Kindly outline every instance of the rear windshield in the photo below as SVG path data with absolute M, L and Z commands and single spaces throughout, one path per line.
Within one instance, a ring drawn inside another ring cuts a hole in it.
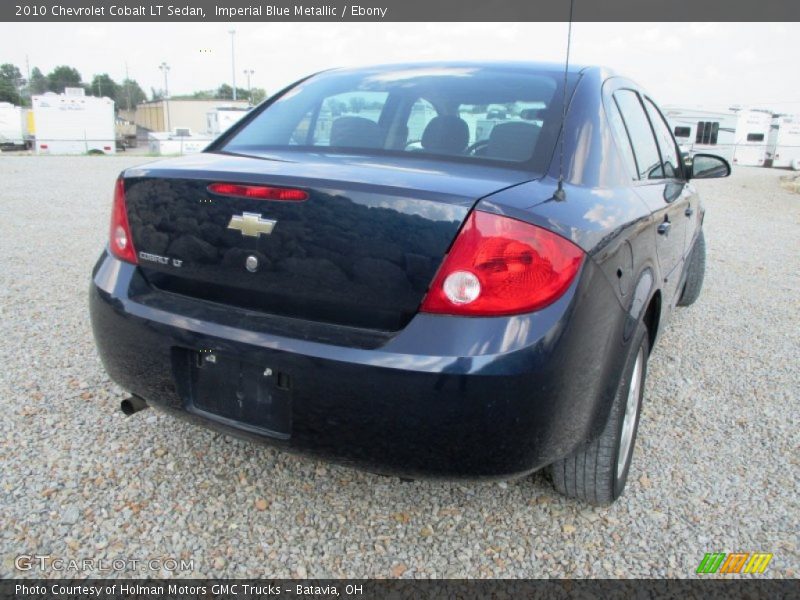
M 272 151 L 305 151 L 376 155 L 417 156 L 464 161 L 477 161 L 543 172 L 551 156 L 561 123 L 563 72 L 537 72 L 527 68 L 473 67 L 421 67 L 329 72 L 317 75 L 294 86 L 273 100 L 239 131 L 212 149 L 240 154 L 267 155 Z M 568 83 L 571 89 L 576 75 L 571 74 Z

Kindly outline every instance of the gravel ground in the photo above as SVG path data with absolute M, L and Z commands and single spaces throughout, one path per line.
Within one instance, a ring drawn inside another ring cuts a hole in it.
M 779 187 L 780 170 L 739 168 L 729 180 L 698 182 L 706 201 L 709 263 L 704 292 L 697 305 L 678 311 L 652 356 L 642 423 L 627 493 L 610 509 L 594 509 L 557 496 L 542 475 L 504 483 L 405 482 L 298 457 L 194 427 L 151 410 L 126 419 L 117 409 L 124 392 L 108 380 L 93 347 L 87 308 L 89 272 L 105 240 L 114 177 L 123 168 L 149 158 L 5 157 L 0 159 L 0 327 L 3 367 L 0 373 L 0 524 L 0 577 L 24 576 L 13 567 L 17 554 L 44 554 L 67 559 L 194 559 L 194 570 L 141 572 L 148 575 L 306 577 L 690 577 L 706 552 L 762 551 L 775 553 L 766 576 L 799 576 L 800 469 L 799 267 L 800 263 L 800 196 Z M 47 576 L 75 575 L 50 570 Z

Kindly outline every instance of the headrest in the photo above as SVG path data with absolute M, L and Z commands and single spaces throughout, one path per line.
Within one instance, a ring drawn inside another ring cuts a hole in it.
M 376 148 L 382 147 L 381 132 L 379 126 L 371 120 L 362 117 L 346 116 L 337 118 L 331 125 L 330 140 L 330 146 L 351 147 Z
M 526 161 L 532 157 L 541 128 L 531 123 L 519 121 L 513 121 L 495 125 L 491 132 L 485 154 L 486 157 L 518 161 Z
M 434 117 L 425 128 L 421 140 L 421 144 L 425 150 L 436 153 L 455 154 L 462 154 L 467 147 L 469 140 L 469 129 L 467 123 L 459 117 L 443 115 Z

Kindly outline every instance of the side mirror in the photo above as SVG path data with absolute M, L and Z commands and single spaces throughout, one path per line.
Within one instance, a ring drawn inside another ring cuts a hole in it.
M 719 156 L 708 154 L 696 154 L 692 157 L 684 156 L 685 165 L 687 166 L 690 179 L 713 178 L 719 178 L 728 177 L 731 173 L 731 167 L 727 160 Z

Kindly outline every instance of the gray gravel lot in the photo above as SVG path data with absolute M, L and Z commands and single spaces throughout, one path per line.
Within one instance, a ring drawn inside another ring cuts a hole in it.
M 90 271 L 105 241 L 114 178 L 122 168 L 152 159 L 128 157 L 0 157 L 0 335 L 3 365 L 0 371 L 0 577 L 42 575 L 14 570 L 18 554 L 43 554 L 69 559 L 145 559 L 170 557 L 195 560 L 193 572 L 139 571 L 139 575 L 307 577 L 691 577 L 705 552 L 765 551 L 775 553 L 766 576 L 800 576 L 800 432 L 800 277 L 800 197 L 779 187 L 781 171 L 740 167 L 730 179 L 696 183 L 704 194 L 709 258 L 705 289 L 698 304 L 678 312 L 652 356 L 641 429 L 627 492 L 611 509 L 590 508 L 557 496 L 542 475 L 505 483 L 404 482 L 302 458 L 193 427 L 151 410 L 126 419 L 117 408 L 125 393 L 107 379 L 94 349 L 86 306 Z M 47 576 L 76 575 L 49 570 Z

